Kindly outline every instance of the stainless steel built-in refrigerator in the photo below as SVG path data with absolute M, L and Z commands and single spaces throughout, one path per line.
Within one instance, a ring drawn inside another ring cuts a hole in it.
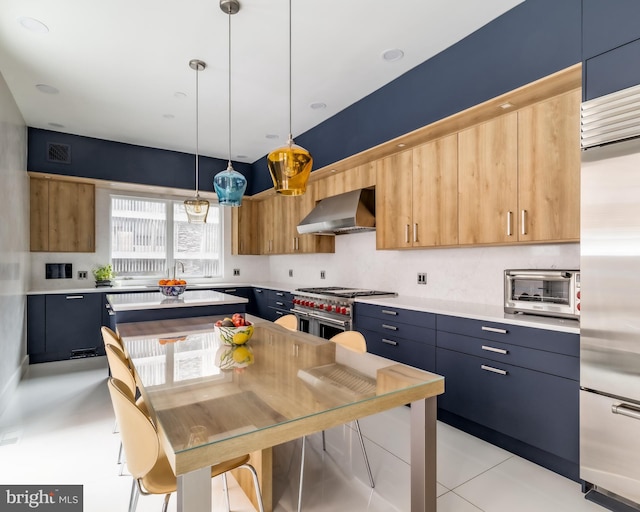
M 592 489 L 590 497 L 615 510 L 640 510 L 640 367 L 640 85 L 586 102 L 582 106 L 581 239 L 581 281 L 580 465 L 580 478 L 586 482 L 586 489 Z

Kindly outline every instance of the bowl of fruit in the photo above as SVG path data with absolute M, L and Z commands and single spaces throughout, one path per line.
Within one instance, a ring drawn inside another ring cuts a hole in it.
M 247 321 L 241 313 L 234 313 L 232 317 L 227 317 L 222 320 L 218 320 L 214 325 L 214 333 L 218 340 L 224 345 L 234 346 L 235 345 L 243 345 L 248 342 L 254 332 L 254 328 L 251 322 Z
M 179 279 L 161 279 L 158 283 L 159 287 L 159 291 L 165 296 L 170 297 L 177 297 L 181 295 L 185 292 L 187 284 L 185 280 Z

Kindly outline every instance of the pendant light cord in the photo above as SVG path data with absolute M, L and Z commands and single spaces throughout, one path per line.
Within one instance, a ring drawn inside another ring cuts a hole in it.
M 228 112 L 228 155 L 229 159 L 228 163 L 229 167 L 232 167 L 231 160 L 231 12 L 229 9 L 228 18 L 228 74 L 228 92 L 229 90 L 228 99 L 229 103 Z
M 289 0 L 289 143 L 292 144 L 293 143 L 292 130 L 292 14 L 291 16 L 292 8 L 292 4 L 291 0 Z
M 195 163 L 195 182 L 196 198 L 198 197 L 199 181 L 199 172 L 198 168 L 199 162 L 198 154 L 199 128 L 199 107 L 198 103 L 199 93 L 199 80 L 198 76 L 200 71 L 199 66 L 200 65 L 196 65 L 195 72 L 196 70 L 196 133 L 196 140 Z

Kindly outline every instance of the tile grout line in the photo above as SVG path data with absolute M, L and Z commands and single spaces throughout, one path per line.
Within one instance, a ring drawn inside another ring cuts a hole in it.
M 463 485 L 486 473 L 503 464 L 514 457 L 513 453 L 509 457 L 502 461 L 482 471 L 476 475 L 461 483 L 451 489 L 451 491 L 453 491 Z

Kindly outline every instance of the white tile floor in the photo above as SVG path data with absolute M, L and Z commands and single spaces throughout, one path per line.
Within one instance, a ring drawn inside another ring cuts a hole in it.
M 111 432 L 115 422 L 105 382 L 107 374 L 105 358 L 91 359 L 33 365 L 7 410 L 0 418 L 0 484 L 84 484 L 84 512 L 126 511 L 131 480 L 128 476 L 117 476 L 116 460 L 119 438 Z M 579 485 L 514 455 L 443 424 L 438 425 L 438 512 L 604 512 L 602 508 L 584 500 Z M 408 409 L 402 408 L 361 421 L 376 484 L 375 490 L 370 489 L 362 461 L 362 455 L 349 427 L 337 428 L 327 432 L 327 452 L 322 452 L 319 435 L 309 438 L 305 471 L 304 510 L 308 512 L 363 511 L 374 512 L 409 511 L 409 478 Z M 276 512 L 295 511 L 300 457 L 300 442 L 279 446 L 275 452 L 274 508 Z M 232 511 L 250 512 L 254 510 L 235 483 L 230 478 Z M 138 512 L 160 511 L 161 497 L 140 498 Z M 214 510 L 225 510 L 220 479 L 215 479 L 213 485 Z M 175 512 L 175 498 L 169 508 Z

